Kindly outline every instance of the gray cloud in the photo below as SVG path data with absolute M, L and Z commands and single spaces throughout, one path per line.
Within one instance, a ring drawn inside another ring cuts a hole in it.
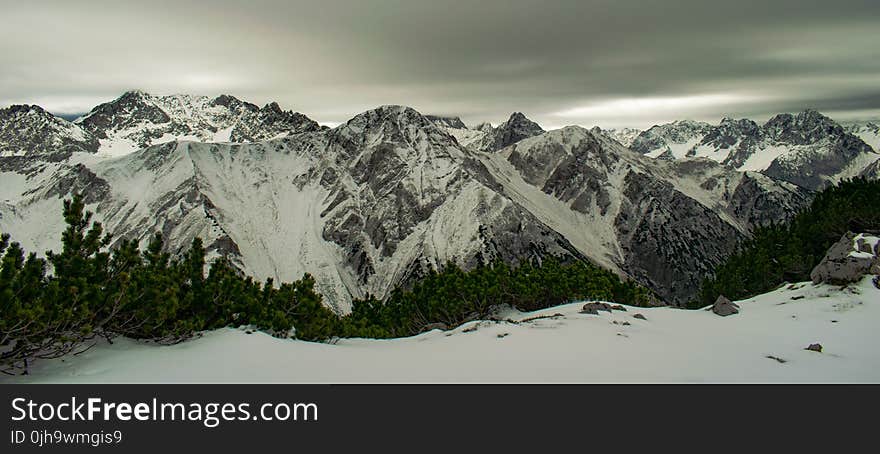
M 426 113 L 457 114 L 469 122 L 502 120 L 513 110 L 523 111 L 544 125 L 644 126 L 678 118 L 716 120 L 725 114 L 764 117 L 776 112 L 811 107 L 832 110 L 844 116 L 880 114 L 880 31 L 880 5 L 874 0 L 815 1 L 811 0 L 740 1 L 674 0 L 652 1 L 612 0 L 548 1 L 513 0 L 449 1 L 424 0 L 224 1 L 146 1 L 7 2 L 0 39 L 4 63 L 0 68 L 0 103 L 29 102 L 60 112 L 83 111 L 132 87 L 159 93 L 230 93 L 258 103 L 275 101 L 325 122 L 338 122 L 379 104 L 408 104 Z

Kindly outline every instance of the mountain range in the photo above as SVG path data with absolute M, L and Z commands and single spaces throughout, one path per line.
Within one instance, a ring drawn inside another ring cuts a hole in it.
M 776 115 L 763 124 L 747 119 L 724 118 L 718 125 L 686 120 L 654 126 L 638 134 L 629 145 L 634 150 L 651 157 L 670 160 L 699 157 L 711 159 L 733 169 L 744 171 L 758 171 L 777 179 L 791 182 L 808 189 L 819 190 L 842 179 L 858 176 L 880 158 L 876 148 L 880 142 L 880 128 L 872 122 L 842 125 L 814 110 L 807 110 L 794 115 L 788 113 Z
M 566 260 L 587 260 L 641 282 L 656 293 L 658 303 L 682 304 L 695 295 L 703 278 L 757 226 L 786 219 L 810 202 L 813 192 L 838 179 L 860 174 L 877 179 L 878 155 L 869 143 L 870 125 L 842 126 L 815 111 L 780 115 L 762 125 L 746 120 L 724 120 L 718 125 L 683 121 L 639 131 L 590 129 L 574 126 L 548 131 L 518 112 L 496 127 L 486 124 L 469 127 L 456 117 L 428 116 L 404 106 L 382 106 L 362 113 L 332 129 L 273 103 L 260 107 L 229 96 L 157 96 L 134 90 L 70 122 L 34 106 L 14 106 L 0 110 L 0 231 L 9 232 L 29 250 L 59 249 L 61 229 L 60 200 L 78 191 L 116 240 L 133 238 L 145 241 L 155 230 L 163 233 L 170 252 L 180 252 L 196 236 L 204 239 L 211 257 L 228 256 L 238 268 L 260 279 L 291 280 L 311 272 L 328 304 L 339 312 L 348 312 L 352 299 L 371 294 L 382 297 L 450 261 L 468 268 L 498 259 L 511 262 L 556 256 Z

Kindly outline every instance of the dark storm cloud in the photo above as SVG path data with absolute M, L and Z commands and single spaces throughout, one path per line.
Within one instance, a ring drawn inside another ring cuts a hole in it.
M 726 114 L 766 117 L 775 112 L 813 107 L 830 109 L 844 116 L 878 111 L 880 79 L 880 7 L 876 0 L 832 2 L 807 0 L 523 1 L 356 0 L 311 2 L 293 1 L 177 1 L 171 2 L 16 2 L 5 6 L 0 42 L 5 62 L 0 69 L 0 102 L 38 102 L 55 111 L 79 111 L 134 87 L 156 92 L 231 93 L 260 103 L 274 100 L 324 121 L 339 122 L 364 109 L 387 103 L 411 105 L 426 113 L 459 114 L 467 121 L 502 121 L 511 111 L 521 110 L 548 126 L 568 124 L 644 125 L 685 117 L 715 120 Z

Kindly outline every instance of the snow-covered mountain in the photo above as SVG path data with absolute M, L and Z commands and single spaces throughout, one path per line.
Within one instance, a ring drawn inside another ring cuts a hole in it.
M 681 121 L 652 127 L 639 135 L 632 143 L 632 149 L 649 156 L 666 159 L 678 159 L 705 157 L 741 171 L 755 171 L 814 190 L 820 189 L 833 182 L 858 175 L 879 158 L 880 154 L 859 136 L 871 139 L 874 130 L 871 124 L 856 125 L 846 128 L 814 110 L 807 110 L 797 114 L 778 114 L 762 125 L 748 119 L 725 118 L 717 125 L 688 121 Z
M 228 255 L 240 268 L 258 278 L 297 279 L 306 271 L 316 276 L 319 289 L 337 310 L 346 311 L 352 298 L 369 293 L 382 297 L 397 285 L 405 285 L 429 270 L 450 261 L 469 267 L 498 258 L 508 261 L 535 260 L 551 255 L 594 262 L 645 283 L 665 302 L 682 303 L 695 293 L 700 281 L 755 225 L 785 219 L 810 200 L 807 191 L 756 173 L 743 173 L 707 159 L 657 160 L 631 150 L 605 135 L 574 126 L 546 132 L 520 114 L 488 132 L 465 127 L 454 120 L 425 117 L 409 107 L 385 106 L 362 113 L 330 131 L 308 123 L 300 132 L 253 143 L 204 143 L 181 140 L 153 145 L 114 159 L 102 153 L 74 153 L 63 159 L 0 157 L 0 231 L 12 233 L 28 250 L 58 249 L 61 229 L 60 200 L 77 191 L 85 194 L 90 207 L 114 237 L 146 239 L 155 231 L 162 231 L 172 252 L 182 250 L 196 236 L 203 238 L 211 256 Z M 97 108 L 76 125 L 111 132 L 107 138 L 136 124 L 140 131 L 164 131 L 182 124 L 157 103 L 148 106 L 143 93 L 128 93 L 117 106 Z M 198 131 L 211 131 L 232 99 L 200 103 L 216 121 Z M 175 118 L 204 119 L 210 115 L 189 110 Z M 241 132 L 240 138 L 268 137 L 275 132 L 270 126 L 262 136 Z M 465 135 L 481 135 L 479 141 L 465 143 Z M 154 137 L 149 132 L 126 140 Z M 229 133 L 244 129 L 239 121 Z
M 16 105 L 0 110 L 0 156 L 20 156 L 51 155 L 65 158 L 76 152 L 97 153 L 102 156 L 114 157 L 121 156 L 151 145 L 179 140 L 189 140 L 201 142 L 226 142 L 241 143 L 262 141 L 294 134 L 323 129 L 319 124 L 302 114 L 283 110 L 274 101 L 261 108 L 228 95 L 214 97 L 185 95 L 156 96 L 140 91 L 129 91 L 113 101 L 99 105 L 87 114 L 72 122 L 56 116 L 35 105 Z
M 651 159 L 624 147 L 614 140 L 579 127 L 571 126 L 526 139 L 495 153 L 480 156 L 510 196 L 536 214 L 541 220 L 566 236 L 579 250 L 606 267 L 621 270 L 651 288 L 666 301 L 681 303 L 696 292 L 703 276 L 710 272 L 754 226 L 784 219 L 807 202 L 808 194 L 794 185 L 778 182 L 759 174 L 737 172 L 708 160 L 673 162 Z
M 20 197 L 0 211 L 0 230 L 10 232 L 32 250 L 57 249 L 59 192 L 59 182 L 64 181 L 64 188 L 92 194 L 92 207 L 114 237 L 145 239 L 150 232 L 163 231 L 171 251 L 181 250 L 196 236 L 203 238 L 211 255 L 229 255 L 241 268 L 261 278 L 296 279 L 307 271 L 317 277 L 319 289 L 338 310 L 345 311 L 352 297 L 369 292 L 382 297 L 396 287 L 452 260 L 468 267 L 497 258 L 512 261 L 560 255 L 578 259 L 587 258 L 563 237 L 503 194 L 481 162 L 455 140 L 413 109 L 397 106 L 385 106 L 364 113 L 332 130 L 309 132 L 255 144 L 213 144 L 174 142 L 149 147 L 116 159 L 72 161 L 51 166 L 26 182 Z
M 710 129 L 711 124 L 689 120 L 679 120 L 672 123 L 653 126 L 637 135 L 631 143 L 630 147 L 636 151 L 654 158 L 669 159 L 676 159 L 685 157 L 690 149 L 695 146 Z
M 57 117 L 35 105 L 14 105 L 4 109 L 0 109 L 0 156 L 16 156 L 31 157 L 40 156 L 48 158 L 61 159 L 68 157 L 75 152 L 91 153 L 97 150 L 98 144 L 96 139 L 76 125 Z
M 100 141 L 99 153 L 118 156 L 155 144 L 179 140 L 190 140 L 202 142 L 252 142 L 271 139 L 286 135 L 321 129 L 318 124 L 302 114 L 281 110 L 277 103 L 271 103 L 261 108 L 228 95 L 215 97 L 184 95 L 157 96 L 140 91 L 129 91 L 113 101 L 100 105 L 74 122 Z

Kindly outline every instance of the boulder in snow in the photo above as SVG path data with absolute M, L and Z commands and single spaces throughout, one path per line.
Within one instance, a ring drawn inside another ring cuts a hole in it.
M 811 344 L 807 347 L 804 349 L 807 350 L 821 353 L 823 349 L 822 345 L 818 343 L 815 343 Z
M 720 316 L 727 316 L 739 313 L 739 306 L 728 299 L 722 295 L 719 295 L 712 307 L 712 312 Z
M 598 315 L 598 311 L 603 311 L 612 312 L 612 306 L 606 303 L 598 302 L 591 302 L 585 304 L 582 309 L 581 313 L 594 315 Z
M 880 274 L 880 237 L 867 234 L 855 234 L 851 232 L 846 232 L 839 241 L 830 247 L 825 256 L 811 272 L 811 280 L 815 283 L 828 283 L 837 285 L 850 283 L 860 280 L 865 274 Z

